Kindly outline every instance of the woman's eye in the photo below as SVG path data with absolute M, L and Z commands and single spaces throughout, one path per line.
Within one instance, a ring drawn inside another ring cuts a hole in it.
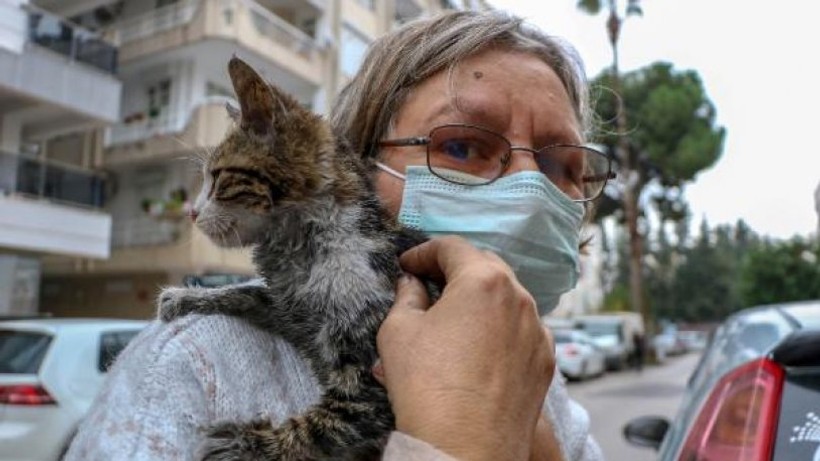
M 484 150 L 480 144 L 470 140 L 460 140 L 452 139 L 443 142 L 440 147 L 442 153 L 453 159 L 463 161 L 478 160 L 484 157 Z
M 449 156 L 461 160 L 467 160 L 470 155 L 470 148 L 469 144 L 463 141 L 457 140 L 450 140 L 443 143 L 442 148 L 443 152 Z

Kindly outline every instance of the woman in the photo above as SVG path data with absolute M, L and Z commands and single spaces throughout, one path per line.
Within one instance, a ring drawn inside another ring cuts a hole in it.
M 580 178 L 577 164 L 598 160 L 597 153 L 576 146 L 582 142 L 587 109 L 581 68 L 553 39 L 522 26 L 518 20 L 495 13 L 461 12 L 410 25 L 375 42 L 361 70 L 341 96 L 332 116 L 333 125 L 372 161 L 376 187 L 387 209 L 403 222 L 435 235 L 460 234 L 467 238 L 441 237 L 404 253 L 400 262 L 407 273 L 447 281 L 442 297 L 431 307 L 418 278 L 407 274 L 398 285 L 395 305 L 378 335 L 382 365 L 376 370 L 387 388 L 396 416 L 397 429 L 387 446 L 385 459 L 508 459 L 593 460 L 602 457 L 589 435 L 587 414 L 569 399 L 560 378 L 553 379 L 555 367 L 551 340 L 537 316 L 553 309 L 559 295 L 573 286 L 577 271 L 579 231 L 584 209 L 580 202 L 592 198 L 605 179 L 597 170 Z M 187 459 L 198 443 L 197 428 L 224 419 L 249 419 L 263 413 L 279 421 L 308 407 L 318 396 L 315 382 L 288 344 L 233 318 L 191 315 L 167 324 L 153 324 L 130 345 L 112 372 L 105 387 L 69 451 L 68 459 Z M 536 150 L 551 145 L 574 146 Z

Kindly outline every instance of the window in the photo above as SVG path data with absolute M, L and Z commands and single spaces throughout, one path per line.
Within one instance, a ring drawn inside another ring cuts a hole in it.
M 1 330 L 0 335 L 0 374 L 37 374 L 51 341 L 51 336 L 43 333 L 24 332 L 8 330 Z
M 372 11 L 375 11 L 375 0 L 356 0 L 357 3 L 366 8 Z
M 210 288 L 247 282 L 253 279 L 251 276 L 235 274 L 208 274 L 204 275 L 189 275 L 184 277 L 183 281 L 183 285 L 189 287 L 206 287 Z
M 133 338 L 140 332 L 137 330 L 125 330 L 123 331 L 116 331 L 106 332 L 101 334 L 100 346 L 98 364 L 98 368 L 100 372 L 107 372 L 110 367 L 114 362 L 116 358 Z
M 170 97 L 171 81 L 169 77 L 160 81 L 153 85 L 149 86 L 147 90 L 149 103 L 148 112 L 150 118 L 156 118 L 164 114 L 167 114 L 170 103 Z
M 344 24 L 341 33 L 341 39 L 340 66 L 343 74 L 348 77 L 352 77 L 358 70 L 363 60 L 369 44 L 368 40 L 354 29 Z
M 206 96 L 221 96 L 230 98 L 234 98 L 234 92 L 226 87 L 219 85 L 210 81 L 206 82 Z

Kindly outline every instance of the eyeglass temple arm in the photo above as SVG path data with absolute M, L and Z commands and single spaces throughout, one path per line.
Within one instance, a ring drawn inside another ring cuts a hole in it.
M 583 176 L 581 181 L 588 182 L 596 182 L 609 180 L 614 179 L 618 176 L 615 172 L 609 172 L 604 174 L 598 175 Z
M 399 146 L 415 146 L 428 144 L 430 141 L 430 137 L 413 137 L 409 138 L 403 138 L 388 140 L 383 140 L 379 142 L 379 145 L 383 147 Z

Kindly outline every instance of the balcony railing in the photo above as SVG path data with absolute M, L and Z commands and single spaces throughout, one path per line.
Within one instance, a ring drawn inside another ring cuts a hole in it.
M 110 132 L 110 136 L 107 145 L 113 145 L 124 144 L 147 139 L 157 136 L 162 136 L 180 132 L 185 128 L 190 114 L 186 114 L 178 113 L 165 113 L 155 117 L 118 124 L 111 127 Z
M 197 11 L 203 0 L 188 0 L 174 3 L 124 21 L 117 26 L 119 33 L 119 44 L 121 45 L 147 37 L 153 36 L 164 31 L 172 29 L 191 22 L 194 15 Z
M 14 154 L 0 151 L 0 194 L 5 195 L 19 194 L 64 203 L 99 208 L 104 207 L 106 181 L 104 176 L 81 168 L 50 161 L 46 161 L 22 154 Z
M 146 214 L 122 218 L 113 217 L 111 244 L 113 248 L 119 248 L 171 244 L 177 241 L 182 231 L 183 222 L 160 220 Z
M 117 67 L 117 48 L 104 40 L 100 35 L 68 22 L 59 17 L 29 5 L 25 6 L 28 17 L 28 41 L 63 55 L 73 60 L 84 63 L 109 73 L 116 73 Z
M 248 8 L 251 14 L 251 19 L 257 32 L 262 35 L 284 45 L 305 58 L 309 58 L 315 47 L 315 42 L 313 38 L 298 28 L 292 25 L 271 11 L 265 8 L 256 2 L 251 0 L 222 0 L 223 2 L 235 7 L 242 5 Z
M 270 10 L 253 0 L 184 0 L 126 20 L 115 26 L 120 46 L 176 28 L 193 22 L 202 8 L 212 13 L 218 12 L 218 26 L 221 33 L 235 34 L 234 29 L 238 15 L 248 14 L 257 33 L 293 50 L 305 57 L 309 57 L 315 48 L 314 39 L 306 33 L 283 19 Z

